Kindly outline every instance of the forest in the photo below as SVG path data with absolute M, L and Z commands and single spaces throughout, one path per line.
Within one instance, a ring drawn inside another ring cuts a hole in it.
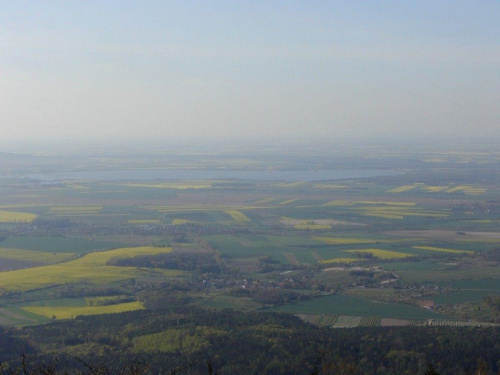
M 425 374 L 430 364 L 439 374 L 472 374 L 480 368 L 487 374 L 495 374 L 499 372 L 500 328 L 399 327 L 339 329 L 335 330 L 312 326 L 291 315 L 274 313 L 241 313 L 229 310 L 217 311 L 189 307 L 183 308 L 138 311 L 111 315 L 97 315 L 25 328 L 21 330 L 2 328 L 0 352 L 5 368 L 13 369 L 20 364 L 20 353 L 24 354 L 28 363 L 58 364 L 59 370 L 78 367 L 77 358 L 96 367 L 106 365 L 111 371 L 125 368 L 131 363 L 141 364 L 150 373 L 168 373 L 178 367 L 186 369 L 183 373 L 206 374 L 206 364 L 209 359 L 217 373 L 224 374 L 240 373 L 255 374 Z

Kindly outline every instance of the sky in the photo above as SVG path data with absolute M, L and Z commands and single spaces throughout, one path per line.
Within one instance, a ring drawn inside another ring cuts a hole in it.
M 42 1 L 0 0 L 0 142 L 20 143 L 26 141 L 94 142 L 98 140 L 135 141 L 301 139 L 335 140 L 354 139 L 437 139 L 446 137 L 500 139 L 500 2 L 496 0 L 340 1 L 249 0 L 243 1 L 88 0 Z

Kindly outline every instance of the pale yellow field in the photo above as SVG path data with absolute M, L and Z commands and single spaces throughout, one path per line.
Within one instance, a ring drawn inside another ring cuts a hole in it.
M 461 192 L 467 195 L 477 195 L 482 194 L 486 192 L 486 188 L 474 187 L 475 186 L 465 185 L 461 185 L 463 186 L 458 186 L 450 188 L 451 189 L 446 190 L 446 193 L 452 193 Z
M 100 266 L 105 264 L 109 259 L 116 257 L 124 258 L 137 256 L 138 255 L 154 255 L 162 253 L 168 253 L 172 251 L 172 247 L 162 247 L 145 246 L 141 247 L 120 248 L 116 249 L 107 251 L 97 252 L 90 253 L 82 257 L 71 262 L 81 265 Z
M 175 206 L 143 206 L 143 208 L 157 211 L 161 213 L 176 212 L 206 211 L 215 211 L 238 210 L 248 210 L 260 208 L 267 208 L 264 206 L 238 206 L 206 205 L 197 205 Z
M 396 219 L 400 220 L 404 219 L 404 216 L 399 215 L 389 214 L 382 212 L 371 212 L 367 213 L 364 213 L 363 216 L 377 217 L 389 219 Z
M 312 237 L 313 240 L 315 240 L 323 242 L 329 245 L 339 245 L 358 244 L 381 243 L 389 242 L 391 241 L 385 240 L 363 239 L 357 238 L 325 237 Z
M 436 157 L 434 158 L 426 158 L 422 159 L 422 161 L 430 163 L 440 163 L 448 161 L 444 158 Z
M 437 247 L 421 246 L 413 246 L 413 248 L 418 249 L 433 251 L 449 253 L 464 254 L 472 254 L 475 252 L 471 251 L 464 250 L 450 249 Z
M 282 183 L 272 186 L 287 187 L 294 187 L 299 186 L 304 184 L 306 182 L 301 181 L 298 181 L 294 182 L 286 183 Z
M 322 206 L 350 206 L 355 204 L 355 202 L 351 201 L 337 200 L 333 200 L 323 204 Z
M 43 263 L 55 263 L 63 261 L 71 258 L 76 254 L 70 253 L 55 253 L 36 251 L 20 249 L 6 248 L 0 248 L 0 258 L 9 259 L 38 262 Z
M 379 249 L 375 249 L 372 248 L 368 249 L 348 250 L 344 250 L 344 251 L 352 254 L 363 253 L 369 253 L 378 258 L 383 259 L 398 259 L 410 257 L 413 255 L 409 254 Z
M 99 306 L 104 305 L 117 304 L 124 298 L 126 298 L 126 296 L 120 295 L 115 295 L 113 296 L 108 296 L 88 297 L 84 298 L 85 302 L 87 306 Z
M 147 247 L 122 248 L 108 251 L 89 253 L 77 259 L 63 263 L 26 269 L 22 269 L 13 271 L 2 272 L 0 282 L 0 290 L 29 290 L 54 285 L 58 285 L 68 283 L 78 283 L 85 282 L 96 285 L 154 274 L 161 276 L 172 276 L 185 274 L 181 271 L 173 270 L 156 270 L 140 269 L 133 267 L 125 267 L 107 266 L 106 262 L 114 257 L 131 257 L 144 254 L 153 255 L 172 251 L 171 247 Z
M 294 227 L 295 229 L 302 230 L 316 230 L 331 229 L 331 225 L 321 224 L 295 224 Z
M 189 223 L 197 223 L 197 222 L 193 220 L 181 219 L 173 219 L 172 222 L 173 225 L 181 225 Z
M 343 263 L 350 263 L 358 261 L 358 259 L 354 258 L 330 258 L 332 259 L 320 260 L 319 263 L 322 264 Z
M 323 206 L 345 206 L 362 205 L 379 206 L 375 208 L 384 208 L 382 209 L 391 208 L 396 209 L 400 207 L 409 207 L 417 205 L 413 202 L 405 202 L 383 201 L 350 201 L 338 200 L 334 200 L 323 204 Z
M 10 204 L 8 205 L 0 205 L 0 210 L 7 209 L 7 210 L 14 209 L 24 208 L 39 207 L 47 207 L 47 205 L 39 204 L 16 204 L 12 205 Z
M 16 223 L 31 222 L 37 218 L 36 214 L 20 212 L 1 210 L 0 211 L 0 222 L 3 223 Z
M 224 210 L 224 212 L 230 215 L 235 221 L 240 222 L 250 222 L 251 220 L 243 213 L 237 210 Z
M 140 220 L 128 220 L 128 223 L 133 224 L 156 224 L 160 222 L 160 220 L 158 219 L 144 219 Z
M 284 201 L 278 204 L 283 205 L 284 205 L 292 203 L 298 201 L 298 199 L 291 199 L 289 200 Z
M 66 184 L 65 186 L 73 189 L 80 190 L 85 189 L 89 189 L 89 187 L 80 185 L 78 184 Z
M 386 218 L 395 219 L 402 219 L 406 216 L 429 217 L 448 217 L 450 213 L 446 212 L 423 210 L 417 208 L 401 207 L 357 207 L 353 209 L 360 211 L 364 211 L 362 214 L 365 216 L 369 216 Z
M 421 188 L 424 190 L 425 190 L 429 192 L 441 192 L 448 189 L 449 187 L 449 185 L 445 185 L 447 186 L 425 186 Z
M 123 303 L 111 305 L 75 307 L 41 307 L 33 306 L 23 307 L 22 309 L 26 311 L 50 318 L 61 319 L 72 319 L 80 315 L 93 315 L 124 312 L 144 309 L 142 302 L 129 302 L 127 303 Z
M 166 183 L 145 184 L 147 183 L 141 184 L 136 183 L 126 184 L 112 184 L 115 185 L 131 187 L 143 187 L 147 188 L 170 189 L 184 190 L 191 189 L 207 189 L 212 187 L 212 184 L 208 182 L 177 182 L 179 183 L 173 182 L 164 182 Z
M 330 184 L 315 184 L 314 187 L 316 188 L 333 189 L 343 189 L 348 187 L 344 185 Z
M 398 193 L 408 191 L 413 189 L 417 187 L 419 185 L 405 185 L 403 186 L 389 190 L 388 189 L 387 193 Z
M 102 206 L 52 206 L 47 212 L 51 214 L 57 216 L 88 216 L 95 215 L 99 214 L 102 209 Z
M 413 202 L 405 202 L 385 201 L 355 201 L 356 204 L 364 204 L 373 205 L 392 206 L 414 206 L 417 204 Z
M 277 200 L 277 198 L 267 197 L 269 198 L 264 198 L 254 202 L 256 204 L 264 204 Z
M 79 212 L 94 211 L 98 211 L 102 210 L 102 206 L 54 206 L 49 209 L 50 212 L 60 212 L 58 211 L 71 212 L 75 211 Z
M 330 220 L 326 219 L 312 220 L 305 220 L 297 219 L 286 217 L 282 217 L 282 222 L 286 225 L 292 226 L 296 229 L 300 230 L 331 229 L 331 225 Z

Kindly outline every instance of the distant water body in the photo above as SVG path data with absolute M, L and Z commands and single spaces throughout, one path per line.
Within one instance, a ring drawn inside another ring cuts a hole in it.
M 402 174 L 401 172 L 390 170 L 377 170 L 373 169 L 365 170 L 216 170 L 174 169 L 152 169 L 150 170 L 127 170 L 93 171 L 64 172 L 28 175 L 30 178 L 46 182 L 52 182 L 68 180 L 118 181 L 149 180 L 174 180 L 178 181 L 185 180 L 249 180 L 272 181 L 284 181 L 288 182 L 301 181 L 321 181 L 355 179 L 373 177 L 393 176 Z

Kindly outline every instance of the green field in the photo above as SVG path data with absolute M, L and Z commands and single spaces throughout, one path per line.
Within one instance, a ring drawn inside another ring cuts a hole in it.
M 481 278 L 482 275 L 477 275 L 476 279 L 451 280 L 446 284 L 455 288 L 464 289 L 469 289 L 481 291 L 481 290 L 485 291 L 489 291 L 497 293 L 500 293 L 500 278 Z M 440 285 L 444 285 L 444 283 L 437 283 Z M 494 276 L 498 277 L 498 273 Z
M 3 248 L 13 248 L 54 253 L 86 253 L 91 251 L 115 248 L 121 244 L 102 241 L 89 240 L 84 238 L 52 236 L 53 237 L 43 236 L 11 236 L 0 241 L 0 246 Z
M 427 298 L 437 304 L 455 304 L 471 302 L 480 302 L 486 295 L 495 294 L 491 291 L 487 290 L 461 290 L 457 291 L 453 291 L 441 294 L 435 296 L 431 296 Z
M 61 253 L 54 252 L 38 251 L 19 249 L 6 248 L 0 247 L 0 259 L 9 259 L 43 263 L 56 263 L 62 261 L 68 260 L 75 255 L 75 253 L 59 252 Z
M 313 314 L 345 315 L 362 316 L 372 316 L 403 319 L 443 319 L 450 318 L 431 311 L 419 308 L 401 304 L 375 301 L 362 298 L 339 295 L 333 295 L 329 296 L 319 297 L 310 300 L 294 304 L 267 309 L 265 310 L 284 312 L 296 314 L 300 313 Z

